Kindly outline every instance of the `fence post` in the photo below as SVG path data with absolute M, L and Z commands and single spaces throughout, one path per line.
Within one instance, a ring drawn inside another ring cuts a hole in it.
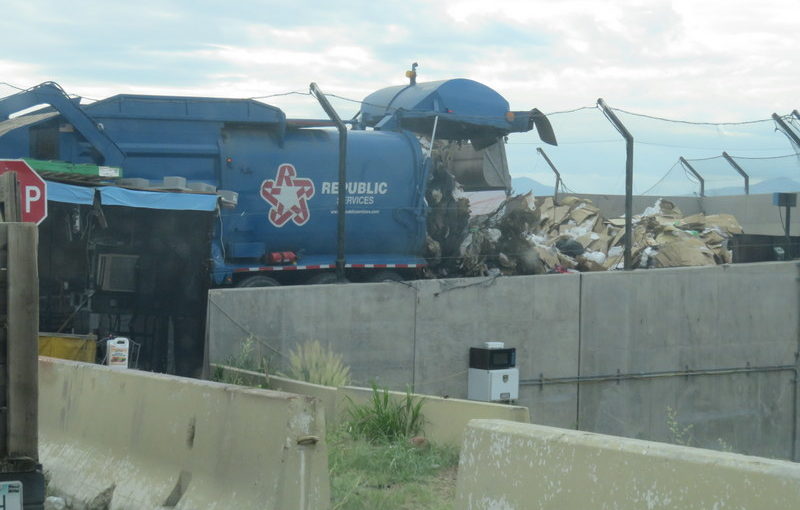
M 722 155 L 726 160 L 744 179 L 744 186 L 745 194 L 749 196 L 749 176 L 735 161 L 727 152 L 723 152 Z
M 773 112 L 772 117 L 778 126 L 778 127 L 790 140 L 794 145 L 796 151 L 800 151 L 800 138 L 784 121 L 780 116 Z M 800 115 L 795 109 L 792 114 L 795 115 L 800 119 Z
M 345 208 L 346 188 L 347 134 L 347 128 L 320 88 L 315 83 L 311 83 L 309 87 L 310 92 L 318 101 L 328 116 L 335 124 L 339 133 L 338 158 L 338 193 L 337 216 L 337 247 L 336 270 L 337 281 L 341 283 L 345 281 L 344 271 L 345 267 L 345 220 L 346 212 Z
M 609 108 L 602 98 L 598 98 L 597 104 L 602 110 L 605 115 L 623 137 L 626 142 L 626 183 L 625 206 L 625 236 L 624 259 L 624 270 L 632 270 L 632 220 L 633 212 L 632 201 L 633 179 L 633 146 L 634 140 L 632 135 L 618 118 L 610 107 Z
M 542 148 L 537 148 L 537 150 L 540 154 L 543 157 L 554 173 L 556 177 L 555 183 L 554 194 L 554 205 L 557 205 L 558 201 L 557 199 L 561 181 L 560 173 L 552 162 Z
M 679 160 L 685 168 L 691 172 L 699 181 L 700 187 L 700 197 L 702 198 L 705 196 L 704 191 L 704 180 L 703 178 L 684 157 L 680 156 Z

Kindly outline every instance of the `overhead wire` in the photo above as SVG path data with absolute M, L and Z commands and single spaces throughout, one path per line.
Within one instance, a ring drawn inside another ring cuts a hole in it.
M 545 115 L 549 116 L 554 115 L 559 115 L 564 114 L 573 113 L 585 110 L 593 110 L 596 108 L 593 106 L 584 106 L 568 110 L 558 111 L 546 113 Z
M 666 179 L 679 163 L 680 162 L 676 162 L 656 183 L 645 191 L 637 194 L 642 195 L 646 195 L 651 191 L 657 187 Z
M 17 90 L 20 91 L 24 91 L 29 89 L 25 89 L 12 84 L 4 81 L 0 81 L 0 85 L 4 85 Z
M 687 121 L 685 120 L 671 119 L 652 115 L 633 112 L 618 108 L 611 108 L 612 110 L 633 116 L 674 123 L 693 125 L 720 126 L 731 125 L 747 125 L 768 122 L 772 122 L 772 119 L 761 119 L 746 121 L 722 122 Z
M 274 97 L 278 97 L 294 95 L 311 96 L 311 92 L 295 91 L 290 91 L 288 92 L 278 93 L 260 96 L 256 96 L 250 97 L 247 99 L 257 100 L 261 99 L 265 99 Z

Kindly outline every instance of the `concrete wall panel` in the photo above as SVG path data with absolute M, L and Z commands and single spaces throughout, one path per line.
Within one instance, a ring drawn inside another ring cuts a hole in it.
M 729 213 L 734 215 L 742 226 L 746 234 L 776 235 L 781 236 L 784 234 L 780 213 L 784 210 L 772 205 L 772 194 L 753 195 L 724 196 L 718 197 L 708 197 L 703 200 L 703 205 L 707 214 Z M 792 215 L 792 222 L 790 230 L 795 234 L 800 233 L 800 217 L 794 213 L 798 209 L 794 208 Z
M 788 458 L 795 418 L 786 423 L 798 407 L 785 405 L 785 372 L 752 377 L 723 373 L 708 377 L 726 380 L 700 384 L 690 377 L 660 377 L 652 382 L 622 381 L 616 389 L 608 383 L 580 382 L 580 392 L 575 379 L 621 374 L 795 366 L 800 336 L 799 264 L 792 262 L 620 272 L 437 280 L 398 283 L 211 291 L 209 311 L 212 353 L 234 352 L 244 327 L 264 335 L 277 331 L 271 340 L 285 352 L 297 342 L 311 338 L 330 343 L 352 365 L 357 385 L 367 386 L 372 381 L 399 391 L 412 383 L 419 394 L 466 398 L 468 349 L 494 339 L 517 348 L 521 384 L 519 404 L 530 407 L 532 423 L 600 431 L 645 438 L 664 438 L 663 416 L 668 402 L 682 413 L 703 442 L 730 437 L 736 450 Z M 558 384 L 536 384 L 540 377 L 563 380 Z M 740 412 L 745 428 L 733 418 Z M 764 417 L 752 418 L 756 408 Z
M 350 366 L 353 380 L 365 385 L 374 380 L 392 386 L 401 387 L 412 382 L 415 297 L 414 290 L 406 285 L 360 284 L 356 285 L 324 285 L 270 288 L 213 290 L 209 292 L 209 311 L 210 363 L 229 363 L 241 350 L 241 344 L 251 334 L 256 337 L 257 354 L 276 359 L 278 367 L 285 361 L 289 351 L 302 342 L 317 340 L 324 345 L 329 345 L 344 358 L 344 362 Z
M 579 194 L 577 196 L 590 199 L 605 218 L 616 218 L 624 216 L 625 212 L 625 195 Z M 672 202 L 679 208 L 684 215 L 691 215 L 703 212 L 703 203 L 699 197 L 679 196 L 664 196 L 663 198 Z M 642 196 L 638 195 L 633 197 L 633 211 L 634 215 L 638 215 L 644 212 L 647 207 L 653 206 L 660 196 Z
M 504 278 L 441 280 L 414 282 L 418 289 L 416 365 L 415 387 L 422 393 L 460 398 L 466 398 L 469 347 L 480 346 L 486 341 L 504 341 L 508 347 L 517 347 L 517 364 L 521 378 L 538 377 L 542 372 L 548 377 L 562 377 L 574 375 L 577 371 L 579 292 L 580 276 L 573 274 Z M 532 408 L 531 418 L 533 422 L 568 427 L 575 425 L 576 388 L 568 386 L 542 390 L 522 385 L 519 402 Z
M 40 459 L 50 477 L 50 492 L 66 497 L 72 508 L 133 509 L 171 507 L 179 509 L 309 509 L 328 508 L 330 500 L 324 416 L 316 401 L 309 397 L 127 370 L 114 370 L 106 367 L 41 357 L 40 364 Z
M 793 371 L 726 375 L 659 378 L 618 383 L 610 382 L 582 385 L 581 392 L 580 429 L 600 433 L 681 444 L 719 450 L 727 450 L 768 457 L 790 459 L 793 447 L 792 435 L 794 414 L 796 410 L 793 400 Z
M 797 288 L 798 265 L 791 263 L 762 263 L 698 268 L 683 268 L 640 271 L 624 274 L 606 272 L 583 274 L 581 328 L 581 375 L 639 371 L 718 368 L 751 365 L 773 365 L 791 362 L 797 349 L 798 329 L 797 311 L 800 307 Z
M 468 426 L 459 466 L 455 509 L 461 510 L 518 510 L 534 508 L 545 510 L 594 508 L 680 510 L 699 510 L 733 508 L 767 510 L 794 508 L 800 500 L 800 465 L 794 463 L 554 428 L 490 420 L 475 420 Z

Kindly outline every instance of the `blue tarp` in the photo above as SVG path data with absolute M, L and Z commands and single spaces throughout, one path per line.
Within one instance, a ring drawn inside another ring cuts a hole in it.
M 121 206 L 137 208 L 172 210 L 213 211 L 217 209 L 218 196 L 214 194 L 180 193 L 170 192 L 143 191 L 133 190 L 111 186 L 93 187 L 76 186 L 52 181 L 47 181 L 47 197 L 49 201 L 88 205 L 93 205 L 95 192 L 99 192 L 101 206 Z
M 93 187 L 85 187 L 70 185 L 53 181 L 46 181 L 47 193 L 47 200 L 51 201 L 77 204 L 88 205 L 92 205 L 95 191 Z

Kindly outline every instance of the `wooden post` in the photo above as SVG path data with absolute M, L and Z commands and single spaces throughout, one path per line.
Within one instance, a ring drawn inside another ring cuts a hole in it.
M 21 215 L 19 186 L 17 174 L 13 172 L 8 172 L 0 176 L 0 207 L 2 214 L 0 221 L 9 222 L 17 222 L 21 221 Z
M 8 263 L 7 250 L 8 246 L 7 229 L 7 224 L 0 222 L 0 473 L 10 470 L 5 461 L 8 457 L 8 433 L 8 357 L 7 348 L 8 342 L 8 332 L 7 325 L 8 321 L 7 292 Z
M 8 246 L 7 295 L 8 311 L 7 342 L 8 363 L 7 368 L 8 380 L 8 457 L 31 462 L 34 466 L 38 461 L 38 351 L 39 303 L 37 256 L 38 228 L 33 223 L 12 223 L 0 225 L 7 231 Z

